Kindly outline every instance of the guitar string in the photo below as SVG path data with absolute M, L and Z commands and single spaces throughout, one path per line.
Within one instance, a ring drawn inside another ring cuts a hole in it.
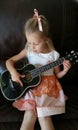
M 36 68 L 30 71 L 31 72 L 27 74 L 26 78 L 29 79 L 31 76 L 33 78 L 37 76 L 43 72 L 46 71 L 51 68 L 58 65 L 62 64 L 62 63 L 65 58 L 63 57 L 58 60 L 46 65 L 39 67 L 41 68 Z
M 42 72 L 46 71 L 51 68 L 57 65 L 63 64 L 61 63 L 65 60 L 63 59 L 70 59 L 70 61 L 73 55 L 75 58 L 76 53 L 75 55 L 75 53 L 72 55 L 68 55 L 67 57 L 63 57 L 58 59 L 58 60 L 46 65 L 39 68 L 36 68 L 30 71 L 29 75 L 28 73 L 26 77 L 28 78 L 26 79 L 30 79 L 30 77 L 34 78 L 35 77 L 42 73 Z

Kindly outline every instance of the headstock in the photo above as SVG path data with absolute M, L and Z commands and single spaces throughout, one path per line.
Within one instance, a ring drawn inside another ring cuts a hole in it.
M 74 63 L 78 63 L 78 52 L 72 50 L 70 53 L 66 53 L 65 59 L 69 60 Z

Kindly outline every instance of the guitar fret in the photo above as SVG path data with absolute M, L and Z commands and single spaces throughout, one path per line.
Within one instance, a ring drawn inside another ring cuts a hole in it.
M 52 65 L 53 67 L 57 65 L 57 62 L 56 61 L 52 63 L 54 64 Z
M 34 69 L 30 71 L 31 74 L 33 78 L 48 70 L 58 65 L 61 65 L 65 58 L 63 57 L 61 58 L 56 61 L 50 63 L 46 65 L 42 66 L 39 68 Z

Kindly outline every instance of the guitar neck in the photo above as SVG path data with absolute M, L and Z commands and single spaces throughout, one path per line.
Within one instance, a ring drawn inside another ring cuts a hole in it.
M 41 75 L 44 71 L 45 72 L 50 69 L 62 64 L 65 58 L 63 57 L 61 58 L 59 58 L 59 59 L 55 61 L 40 67 L 32 70 L 30 72 L 33 78 L 34 77 Z

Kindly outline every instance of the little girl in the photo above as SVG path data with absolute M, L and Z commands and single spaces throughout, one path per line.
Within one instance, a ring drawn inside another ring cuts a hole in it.
M 57 78 L 60 78 L 64 76 L 70 68 L 71 66 L 70 62 L 67 60 L 66 59 L 63 63 L 63 70 L 61 70 L 59 66 L 50 69 L 46 71 L 41 74 L 41 81 L 39 85 L 35 87 L 28 90 L 23 97 L 15 101 L 14 100 L 13 106 L 22 111 L 26 111 L 25 112 L 22 124 L 20 130 L 34 130 L 34 126 L 37 118 L 38 116 L 39 125 L 40 123 L 41 130 L 54 130 L 54 126 L 52 122 L 51 116 L 54 115 L 58 114 L 65 113 L 65 96 L 61 86 Z M 25 57 L 27 57 L 29 64 L 32 64 L 37 67 L 43 66 L 58 59 L 59 58 L 59 54 L 55 49 L 49 35 L 49 27 L 47 19 L 42 15 L 38 15 L 38 12 L 35 8 L 34 10 L 34 16 L 27 21 L 25 25 L 25 35 L 27 40 L 26 47 L 18 54 L 12 57 L 6 61 L 6 66 L 11 75 L 13 81 L 15 81 L 21 85 L 22 88 L 23 84 L 21 80 L 21 78 L 25 78 L 25 75 L 20 75 L 22 74 L 18 73 L 14 66 L 15 63 Z

